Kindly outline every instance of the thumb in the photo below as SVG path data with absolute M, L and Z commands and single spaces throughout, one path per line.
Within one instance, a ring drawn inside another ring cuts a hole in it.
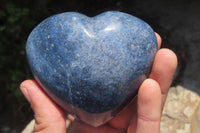
M 66 123 L 65 114 L 55 103 L 50 100 L 48 96 L 44 93 L 37 83 L 33 80 L 27 80 L 23 82 L 22 82 L 20 86 L 20 88 L 22 92 L 26 98 L 30 103 L 33 110 L 35 119 L 35 123 L 34 132 L 49 133 L 56 133 L 54 132 L 65 133 L 66 131 Z

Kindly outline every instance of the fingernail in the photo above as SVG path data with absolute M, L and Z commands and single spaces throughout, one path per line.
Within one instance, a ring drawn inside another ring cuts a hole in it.
M 20 88 L 20 89 L 24 95 L 25 97 L 29 102 L 30 104 L 31 102 L 31 101 L 30 97 L 26 88 Z

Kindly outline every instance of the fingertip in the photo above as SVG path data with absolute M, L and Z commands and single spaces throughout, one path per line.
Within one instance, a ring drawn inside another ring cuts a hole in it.
M 159 50 L 156 55 L 155 62 L 156 63 L 160 63 L 154 66 L 157 66 L 157 69 L 159 66 L 161 70 L 161 63 L 163 66 L 162 70 L 163 68 L 167 68 L 172 71 L 170 72 L 173 73 L 174 73 L 176 69 L 178 64 L 178 60 L 176 55 L 172 50 L 165 48 L 163 48 Z
M 159 34 L 155 32 L 155 33 L 157 40 L 158 45 L 158 49 L 160 49 L 162 41 L 162 40 Z
M 32 97 L 32 95 L 31 97 L 32 93 L 31 88 L 38 85 L 37 84 L 34 80 L 29 80 L 31 79 L 23 81 L 20 85 L 20 89 L 23 94 L 30 104 L 32 105 L 33 102 Z
M 150 100 L 161 98 L 161 92 L 159 84 L 154 80 L 152 79 L 146 79 L 142 84 L 139 90 L 138 94 L 138 98 L 140 102 L 145 103 L 149 102 Z M 153 99 L 152 98 L 153 95 Z
M 20 89 L 22 87 L 23 88 L 29 84 L 31 82 L 33 82 L 33 80 L 29 79 L 24 81 L 20 84 Z
M 35 86 L 39 87 L 36 81 L 34 80 L 29 79 L 24 81 L 20 84 L 20 88 L 29 88 Z

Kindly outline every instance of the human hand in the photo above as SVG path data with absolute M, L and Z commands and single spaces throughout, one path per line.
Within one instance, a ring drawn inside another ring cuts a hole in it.
M 148 79 L 143 82 L 139 89 L 138 96 L 122 111 L 115 117 L 106 124 L 96 128 L 75 120 L 70 128 L 70 133 L 124 133 L 160 133 L 160 121 L 163 107 L 167 96 L 168 90 L 171 84 L 173 77 L 175 71 L 177 66 L 177 58 L 175 54 L 171 50 L 167 49 L 161 49 L 157 52 L 153 66 L 152 71 Z M 54 133 L 56 132 L 61 133 L 66 133 L 66 122 L 65 113 L 53 102 L 49 98 L 42 90 L 38 84 L 33 80 L 25 80 L 20 86 L 21 90 L 27 99 L 30 103 L 34 113 L 35 121 L 35 126 L 34 128 L 35 132 Z M 156 36 L 158 41 L 158 46 L 160 49 L 161 41 L 160 36 L 156 32 Z

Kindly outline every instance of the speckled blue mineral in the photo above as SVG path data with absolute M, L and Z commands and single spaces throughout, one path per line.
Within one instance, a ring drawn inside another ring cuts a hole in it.
M 153 62 L 157 49 L 157 41 L 153 30 L 147 23 L 131 15 L 116 11 L 108 11 L 94 17 L 89 17 L 79 13 L 71 12 L 63 13 L 49 17 L 39 24 L 31 33 L 27 40 L 26 51 L 29 64 L 32 71 L 37 81 L 48 95 L 59 105 L 65 110 L 90 125 L 97 126 L 109 120 L 123 109 L 133 98 L 137 93 L 139 87 L 143 81 L 143 80 L 147 78 L 151 70 Z

